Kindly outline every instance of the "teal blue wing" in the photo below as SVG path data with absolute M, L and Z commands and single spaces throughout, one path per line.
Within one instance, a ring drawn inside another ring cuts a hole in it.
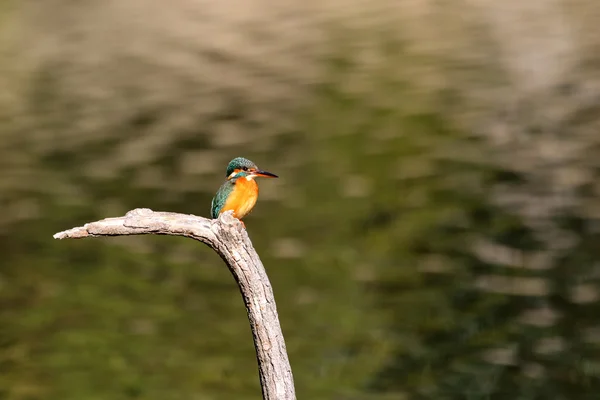
M 213 219 L 218 218 L 221 210 L 225 204 L 229 195 L 233 190 L 235 183 L 231 180 L 225 182 L 219 189 L 216 194 L 211 203 L 211 215 Z
M 211 216 L 214 220 L 218 215 L 218 211 L 217 207 L 216 196 L 212 198 L 211 205 Z

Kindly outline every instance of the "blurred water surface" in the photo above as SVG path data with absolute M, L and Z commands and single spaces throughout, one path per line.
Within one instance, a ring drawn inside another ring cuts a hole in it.
M 50 238 L 57 231 L 140 207 L 208 216 L 212 196 L 224 178 L 227 161 L 236 156 L 246 156 L 281 179 L 261 182 L 261 198 L 246 224 L 273 284 L 300 399 L 597 399 L 600 392 L 600 74 L 600 7 L 595 0 L 434 2 L 425 0 L 268 1 L 86 1 L 3 1 L 0 11 L 0 398 L 11 400 L 60 399 L 256 399 L 260 394 L 253 346 L 241 298 L 222 261 L 207 248 L 182 238 L 141 237 L 55 242 Z

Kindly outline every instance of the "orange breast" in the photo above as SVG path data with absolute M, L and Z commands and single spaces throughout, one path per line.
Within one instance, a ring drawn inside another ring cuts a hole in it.
M 233 191 L 229 196 L 224 206 L 221 210 L 221 213 L 229 210 L 233 210 L 233 213 L 236 218 L 241 219 L 245 217 L 252 210 L 256 203 L 258 196 L 258 186 L 254 179 L 248 180 L 245 178 L 238 178 Z

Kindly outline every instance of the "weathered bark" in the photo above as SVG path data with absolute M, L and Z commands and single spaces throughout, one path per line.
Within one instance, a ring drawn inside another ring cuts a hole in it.
M 149 209 L 136 209 L 127 213 L 124 217 L 109 218 L 54 234 L 55 239 L 127 235 L 152 234 L 182 236 L 195 239 L 208 245 L 221 256 L 230 270 L 239 286 L 247 310 L 257 355 L 259 374 L 264 400 L 295 400 L 295 393 L 292 373 L 281 328 L 271 285 L 262 263 L 241 223 L 228 212 L 223 214 L 218 220 L 211 220 L 197 216 L 165 212 L 155 212 Z

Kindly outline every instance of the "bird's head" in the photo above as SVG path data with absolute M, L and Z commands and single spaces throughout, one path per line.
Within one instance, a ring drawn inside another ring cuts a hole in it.
M 237 157 L 230 161 L 227 168 L 226 175 L 228 180 L 239 177 L 245 177 L 248 179 L 253 179 L 256 177 L 260 177 L 277 178 L 278 176 L 272 173 L 259 169 L 256 164 L 249 160 L 245 158 L 241 157 Z

